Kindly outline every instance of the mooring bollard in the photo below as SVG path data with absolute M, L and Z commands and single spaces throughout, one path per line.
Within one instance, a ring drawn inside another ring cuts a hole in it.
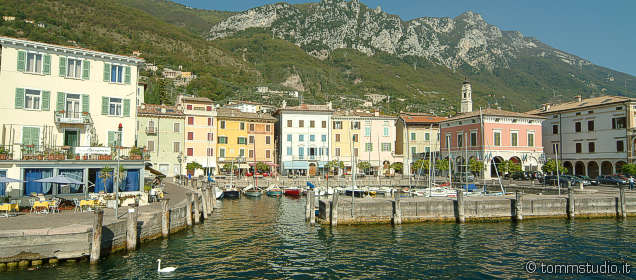
M 132 251 L 136 249 L 137 243 L 137 224 L 138 216 L 137 209 L 136 207 L 132 207 L 128 209 L 127 222 L 126 240 L 127 248 L 128 251 Z
M 626 218 L 627 217 L 626 204 L 625 189 L 622 185 L 619 189 L 619 201 L 620 215 L 622 218 Z
M 209 186 L 207 186 L 207 193 L 208 209 L 208 213 L 209 215 L 212 214 L 214 208 L 213 205 L 213 199 L 212 188 Z
M 330 207 L 330 225 L 333 226 L 337 226 L 338 212 L 338 202 L 339 192 L 336 190 L 335 190 L 333 195 Z
M 195 191 L 193 194 L 193 198 L 194 216 L 194 224 L 199 224 L 201 221 L 201 217 L 199 209 L 199 196 L 198 192 Z
M 306 197 L 305 217 L 305 220 L 308 221 L 309 221 L 310 217 L 310 205 L 311 207 L 310 198 L 310 192 L 312 191 L 308 191 Z
M 208 215 L 209 203 L 207 193 L 207 189 L 203 188 L 204 189 L 201 189 L 202 202 L 202 206 L 203 210 L 202 209 L 204 220 L 206 220 L 208 219 Z
M 101 249 L 102 234 L 103 214 L 104 213 L 102 209 L 96 209 L 95 214 L 92 232 L 92 239 L 90 255 L 90 264 L 94 264 L 98 263 L 100 257 Z
M 461 189 L 457 190 L 457 211 L 458 211 L 457 215 L 457 219 L 459 223 L 464 223 L 465 221 L 464 202 L 463 191 L 464 190 Z
M 212 195 L 212 206 L 213 210 L 216 208 L 218 208 L 217 201 L 216 196 L 217 198 L 216 187 L 214 186 L 211 187 Z
M 567 212 L 568 218 L 572 219 L 575 215 L 575 211 L 574 202 L 575 204 L 573 188 L 570 186 L 568 189 L 567 207 Z
M 522 193 L 518 191 L 516 191 L 515 194 L 515 220 L 520 221 L 523 219 L 522 210 Z
M 315 193 L 313 190 L 308 193 L 309 197 L 310 195 L 309 201 L 310 199 L 310 223 L 311 225 L 315 225 Z
M 166 199 L 162 201 L 162 235 L 163 237 L 167 237 L 170 235 L 169 234 L 170 212 L 168 208 L 168 205 L 169 199 Z
M 188 227 L 191 227 L 193 223 L 192 216 L 192 194 L 193 193 L 189 192 L 187 193 L 186 194 L 186 223 Z
M 400 194 L 398 190 L 396 193 L 395 191 L 395 198 L 392 202 L 393 206 L 392 224 L 395 225 L 400 225 L 402 222 L 401 210 L 400 203 Z

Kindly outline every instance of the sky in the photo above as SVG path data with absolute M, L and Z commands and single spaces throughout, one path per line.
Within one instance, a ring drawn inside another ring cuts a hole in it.
M 635 0 L 607 0 L 603 1 L 591 0 L 442 0 L 361 0 L 361 2 L 371 8 L 381 7 L 383 11 L 398 15 L 404 20 L 422 17 L 454 17 L 468 10 L 479 13 L 489 23 L 502 29 L 519 31 L 526 36 L 534 37 L 551 46 L 586 59 L 595 64 L 629 74 L 636 75 L 636 4 Z M 261 0 L 172 0 L 194 8 L 233 11 L 242 11 L 263 5 L 283 1 Z M 286 0 L 290 3 L 302 3 L 319 1 L 293 0 Z

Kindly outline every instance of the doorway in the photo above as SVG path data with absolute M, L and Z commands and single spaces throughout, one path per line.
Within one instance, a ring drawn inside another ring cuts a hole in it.
M 68 146 L 75 147 L 79 146 L 79 131 L 74 129 L 66 129 L 64 132 L 64 146 Z

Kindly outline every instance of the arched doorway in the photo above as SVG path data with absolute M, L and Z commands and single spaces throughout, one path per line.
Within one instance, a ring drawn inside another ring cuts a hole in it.
M 576 175 L 585 175 L 585 164 L 583 162 L 579 161 L 578 160 L 575 164 L 574 173 Z
M 566 170 L 563 172 L 561 173 L 568 174 L 572 174 L 573 168 L 572 163 L 568 161 L 565 161 L 563 164 L 563 166 Z
M 615 168 L 615 174 L 620 174 L 624 173 L 622 171 L 623 164 L 624 165 L 627 163 L 623 161 L 618 161 L 617 163 L 616 161 Z
M 309 176 L 315 176 L 317 171 L 317 167 L 315 163 L 310 163 L 309 166 Z
M 588 163 L 587 170 L 587 176 L 591 177 L 592 178 L 597 178 L 595 177 L 599 176 L 599 167 L 597 163 L 593 161 L 592 161 Z
M 491 161 L 491 177 L 497 177 L 500 175 L 504 175 L 502 174 L 501 173 L 500 166 L 503 162 L 504 161 L 502 157 L 496 156 Z
M 603 161 L 601 164 L 601 175 L 612 175 L 613 169 L 612 163 L 608 161 Z
M 385 160 L 383 163 L 383 174 L 386 176 L 390 176 L 391 174 L 391 166 L 390 162 Z

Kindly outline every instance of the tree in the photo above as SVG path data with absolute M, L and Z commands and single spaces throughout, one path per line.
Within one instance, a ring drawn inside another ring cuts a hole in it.
M 547 161 L 541 168 L 544 173 L 548 173 L 552 174 L 556 173 L 557 169 L 556 161 L 553 159 L 551 159 Z M 567 168 L 564 167 L 561 161 L 559 164 L 559 172 L 560 174 L 564 174 L 568 172 Z
M 636 164 L 624 164 L 621 169 L 622 172 L 629 175 L 636 175 Z
M 476 160 L 474 159 L 470 159 L 469 162 L 469 170 L 475 174 L 479 175 L 484 169 L 484 165 L 483 161 Z
M 359 161 L 357 165 L 358 169 L 362 170 L 366 170 L 365 171 L 371 168 L 371 164 L 367 161 Z
M 269 172 L 270 168 L 266 163 L 262 162 L 257 162 L 255 166 L 256 171 L 260 173 Z
M 326 166 L 331 173 L 336 168 L 340 169 L 344 169 L 344 164 L 342 161 L 336 160 L 332 160 L 326 164 Z
M 106 189 L 107 181 L 112 178 L 113 178 L 113 168 L 112 168 L 108 166 L 104 166 L 106 167 L 102 168 L 99 176 L 102 180 L 103 181 L 104 189 Z
M 419 159 L 413 163 L 413 170 L 416 174 L 422 171 L 429 170 L 429 161 L 424 159 Z
M 191 163 L 187 163 L 186 168 L 189 171 L 195 171 L 197 169 L 203 169 L 202 165 L 196 162 L 189 162 Z
M 403 163 L 401 162 L 395 162 L 391 164 L 390 167 L 391 168 L 397 173 L 399 173 L 401 174 L 403 170 Z
M 449 170 L 449 160 L 447 159 L 442 159 L 437 162 L 435 166 L 437 166 L 439 171 L 445 171 Z
M 233 170 L 237 170 L 237 165 L 236 165 L 232 163 L 225 163 L 223 166 L 223 170 L 228 171 L 226 172 L 231 172 Z

